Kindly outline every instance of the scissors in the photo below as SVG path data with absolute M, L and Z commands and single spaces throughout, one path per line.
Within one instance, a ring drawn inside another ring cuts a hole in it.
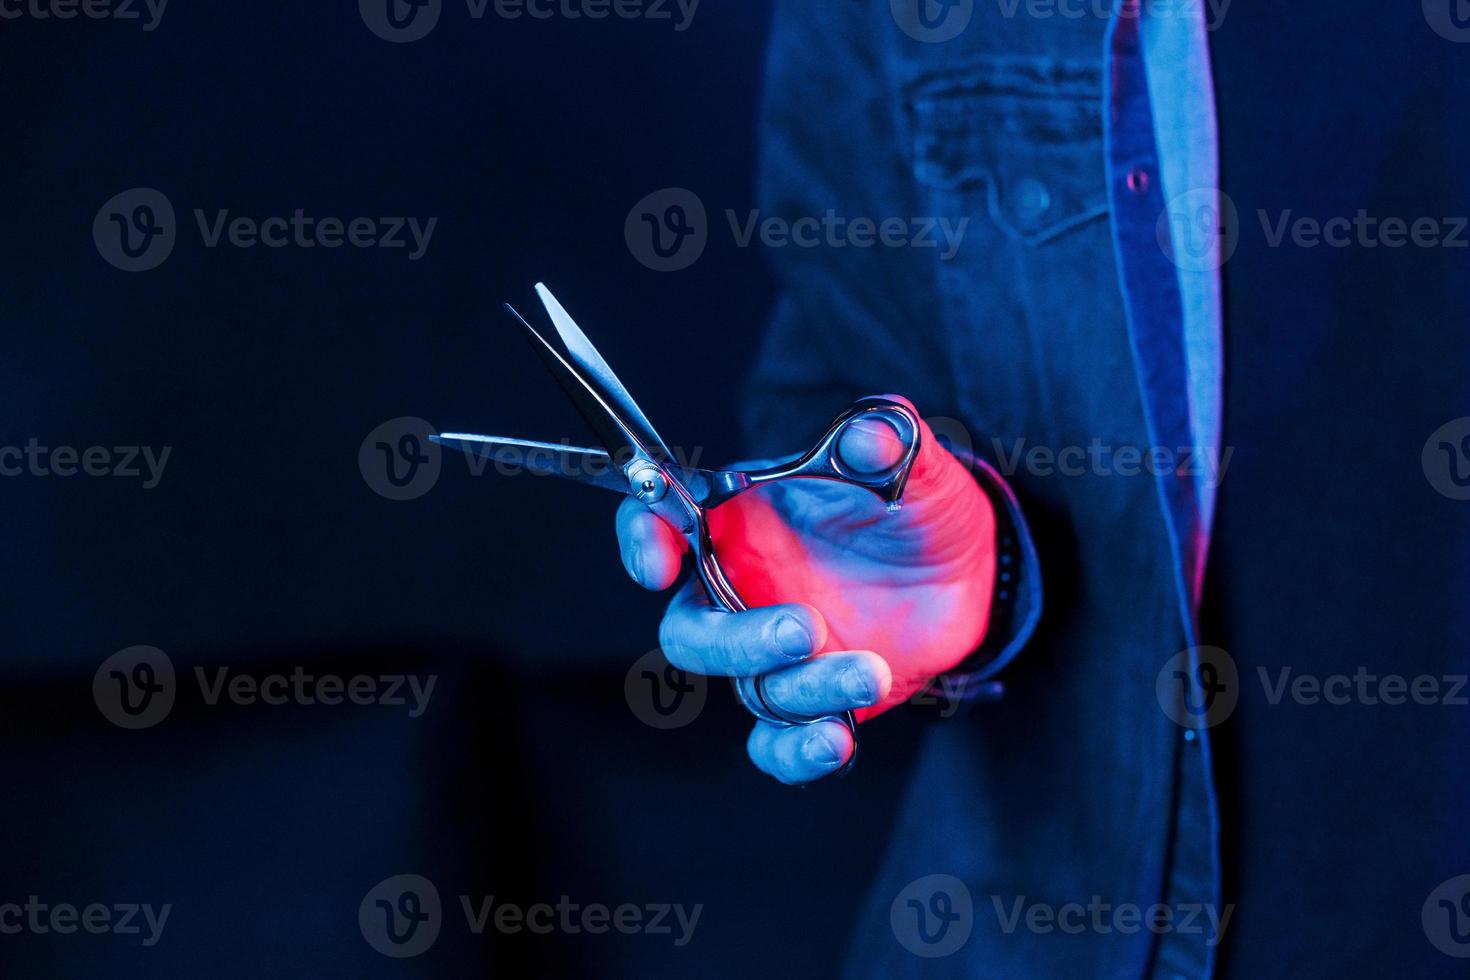
M 681 465 L 595 347 L 544 284 L 534 288 L 565 348 L 565 356 L 509 304 L 504 307 L 522 329 L 532 348 L 601 441 L 604 450 L 502 437 L 447 432 L 430 437 L 435 443 L 541 475 L 556 475 L 634 496 L 687 540 L 694 568 L 713 606 L 733 613 L 749 609 L 722 568 L 711 539 L 708 512 L 754 487 L 789 479 L 814 478 L 841 482 L 869 490 L 896 511 L 920 446 L 920 420 L 908 405 L 878 397 L 862 398 L 838 415 L 812 449 L 795 459 L 767 468 L 710 470 Z M 859 472 L 844 463 L 837 449 L 843 432 L 853 421 L 881 419 L 895 430 L 905 448 L 896 464 L 881 472 Z M 763 675 L 736 678 L 735 686 L 740 700 L 755 717 L 781 727 L 803 726 L 830 719 L 844 724 L 853 736 L 854 753 L 844 770 L 856 757 L 856 720 L 851 710 L 840 716 L 797 716 L 774 707 L 765 699 Z

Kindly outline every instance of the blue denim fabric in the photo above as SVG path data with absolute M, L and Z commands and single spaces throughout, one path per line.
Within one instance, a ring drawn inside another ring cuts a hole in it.
M 751 387 L 749 431 L 754 453 L 779 453 L 796 437 L 792 429 L 863 393 L 902 391 L 927 415 L 952 419 L 1014 492 L 1034 534 L 1048 609 L 1029 644 L 1002 672 L 1005 697 L 931 724 L 892 837 L 872 845 L 887 852 L 849 956 L 850 976 L 1069 976 L 1085 961 L 1088 976 L 1140 977 L 1154 967 L 1157 943 L 1150 933 L 1091 930 L 1074 936 L 1016 926 L 1009 914 L 1016 902 L 1152 905 L 1166 899 L 1173 870 L 1172 842 L 1207 849 L 1209 838 L 1176 824 L 1181 732 L 1154 700 L 1154 679 L 1166 660 L 1187 646 L 1174 549 L 1153 479 L 1088 468 L 1077 474 L 1050 473 L 1026 454 L 1100 444 L 1106 470 L 1119 450 L 1152 445 L 1114 253 L 1104 135 L 1105 21 L 1095 18 L 1046 24 L 979 7 L 966 34 L 942 45 L 917 42 L 897 29 L 886 5 L 792 3 L 779 6 L 771 44 L 763 118 L 761 210 L 791 220 L 833 211 L 845 216 L 969 219 L 961 248 L 949 259 L 923 248 L 783 249 L 772 255 L 784 287 Z M 959 882 L 973 911 L 963 947 L 942 958 L 916 955 L 897 938 L 911 923 L 904 890 L 936 874 Z
M 1470 512 L 1419 465 L 1431 432 L 1470 411 L 1463 366 L 1470 363 L 1470 302 L 1463 249 L 1282 247 L 1262 232 L 1259 217 L 1457 216 L 1470 210 L 1470 131 L 1449 121 L 1470 96 L 1470 46 L 1439 37 L 1416 11 L 1235 5 L 1211 41 L 1220 122 L 1221 182 L 1240 212 L 1240 239 L 1225 272 L 1225 441 L 1236 453 L 1220 495 L 1204 593 L 1183 573 L 1199 544 L 1187 481 L 1118 472 L 1122 449 L 1189 446 L 1176 280 L 1154 236 L 1163 205 L 1135 34 L 1098 17 L 1029 17 L 1026 4 L 927 4 L 927 12 L 969 17 L 964 31 L 931 44 L 896 26 L 895 4 L 783 2 L 777 8 L 764 97 L 761 208 L 769 216 L 968 217 L 963 244 L 949 259 L 925 248 L 783 248 L 771 254 L 783 288 L 752 382 L 748 431 L 757 451 L 770 456 L 797 442 L 794 431 L 864 393 L 903 391 L 928 415 L 954 419 L 1014 492 L 1034 536 L 1047 605 L 1030 643 L 1000 673 L 1006 696 L 929 725 L 895 824 L 869 842 L 885 855 L 847 953 L 850 977 L 1125 977 L 1228 976 L 1460 975 L 1464 964 L 1436 949 L 1420 910 L 1438 884 L 1470 872 L 1468 711 L 1444 705 L 1410 710 L 1267 701 L 1257 675 L 1465 674 L 1470 643 Z M 1027 909 L 1210 902 L 1223 870 L 1230 927 L 1219 950 L 1196 933 L 1043 928 Z M 1193 735 L 1167 715 L 1171 669 L 1198 680 L 1196 639 L 1225 647 L 1239 666 L 1239 702 L 1229 720 Z M 1096 439 L 1100 463 L 1067 474 L 1027 451 L 1084 447 Z M 1216 821 L 1212 781 L 1229 819 Z

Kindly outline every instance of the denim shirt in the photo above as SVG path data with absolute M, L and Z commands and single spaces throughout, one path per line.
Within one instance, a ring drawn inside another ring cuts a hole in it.
M 1137 173 L 1158 167 L 1138 36 L 1100 17 L 1038 19 L 1008 5 L 960 5 L 972 18 L 958 35 L 937 41 L 894 14 L 903 4 L 812 5 L 793 1 L 778 5 L 763 99 L 762 210 L 792 220 L 833 211 L 851 217 L 969 220 L 953 256 L 922 248 L 787 249 L 774 256 L 783 289 L 752 383 L 748 429 L 755 453 L 775 453 L 790 440 L 789 419 L 817 416 L 861 393 L 907 393 L 927 417 L 941 417 L 1009 486 L 1030 529 L 1049 608 L 1020 654 L 1000 672 L 1006 697 L 931 725 L 849 956 L 848 975 L 1006 977 L 1091 976 L 1206 976 L 1211 968 L 1207 935 L 1140 928 L 1045 929 L 1046 913 L 1074 907 L 1180 907 L 1219 903 L 1205 733 L 1180 724 L 1162 699 L 1169 662 L 1193 646 L 1193 598 L 1185 584 L 1196 538 L 1172 467 L 1156 480 L 1136 457 L 1191 444 L 1177 279 L 1154 234 L 1163 206 L 1158 183 Z

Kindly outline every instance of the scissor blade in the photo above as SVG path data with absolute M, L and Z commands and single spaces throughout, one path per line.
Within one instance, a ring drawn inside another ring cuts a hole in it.
M 468 455 L 489 460 L 499 465 L 522 469 L 534 474 L 561 477 L 623 493 L 632 493 L 627 478 L 606 452 L 595 449 L 529 440 L 461 433 L 443 433 L 430 436 L 431 440 L 447 448 L 460 450 Z
M 618 410 L 627 424 L 647 448 L 660 450 L 664 461 L 673 461 L 673 455 L 620 380 L 576 323 L 565 310 L 544 283 L 537 283 L 534 288 L 566 347 L 571 360 L 581 369 L 584 379 L 597 389 L 603 400 Z
M 508 303 L 504 307 L 522 327 L 531 346 L 551 374 L 598 437 L 610 455 L 617 460 L 628 461 L 639 451 L 652 456 L 650 450 L 624 420 L 615 406 L 609 404 L 602 394 Z

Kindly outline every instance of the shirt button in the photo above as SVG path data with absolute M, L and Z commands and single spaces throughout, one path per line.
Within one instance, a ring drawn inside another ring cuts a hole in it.
M 1148 170 L 1143 167 L 1135 167 L 1128 174 L 1126 180 L 1128 189 L 1136 195 L 1142 195 L 1148 192 L 1150 182 Z
M 1196 734 L 1194 730 L 1190 729 L 1186 729 L 1184 733 L 1184 738 L 1186 742 L 1194 742 L 1196 739 Z
M 1046 185 L 1036 178 L 1026 177 L 1017 182 L 1012 194 L 1012 206 L 1019 221 L 1026 226 L 1034 226 L 1050 207 L 1051 203 L 1050 193 Z

